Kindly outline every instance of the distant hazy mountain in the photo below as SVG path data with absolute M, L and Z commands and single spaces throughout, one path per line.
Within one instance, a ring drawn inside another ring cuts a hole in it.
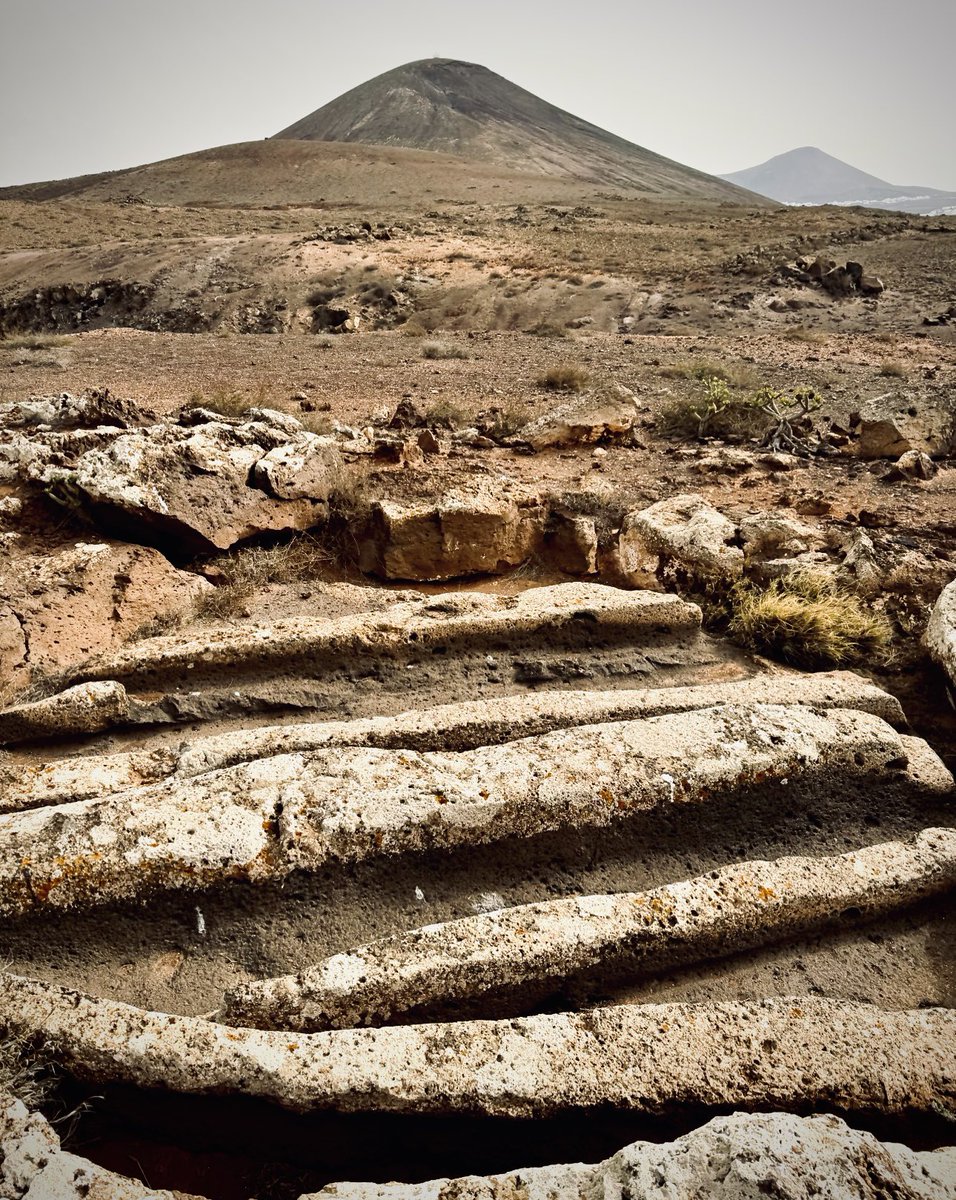
M 864 172 L 814 147 L 802 147 L 774 157 L 756 167 L 721 175 L 722 179 L 787 204 L 819 204 L 858 205 L 886 210 L 931 214 L 956 211 L 956 193 L 925 187 L 896 185 Z
M 434 58 L 405 64 L 355 87 L 277 134 L 277 139 L 361 143 L 442 153 L 528 174 L 579 179 L 626 187 L 662 199 L 681 197 L 754 204 L 755 197 L 730 188 L 723 180 L 660 156 L 560 109 L 480 65 L 450 59 Z

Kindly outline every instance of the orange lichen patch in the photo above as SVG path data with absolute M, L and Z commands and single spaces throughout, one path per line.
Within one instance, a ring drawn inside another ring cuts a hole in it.
M 437 792 L 434 794 L 434 798 L 437 803 L 441 805 L 448 803 L 448 799 L 442 792 Z
M 775 898 L 777 894 L 775 889 L 760 885 L 758 888 L 758 896 L 760 900 L 765 902 Z
M 599 794 L 606 804 L 611 805 L 616 801 L 613 793 L 610 788 L 605 785 L 600 789 Z

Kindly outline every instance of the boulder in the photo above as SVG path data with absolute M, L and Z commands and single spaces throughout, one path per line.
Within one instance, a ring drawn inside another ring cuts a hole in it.
M 377 501 L 372 506 L 364 536 L 360 539 L 359 564 L 362 570 L 385 578 L 418 581 L 438 581 L 471 575 L 500 573 L 525 562 L 541 543 L 546 513 L 538 496 L 487 482 L 473 490 L 451 492 L 439 499 L 419 502 Z
M 633 427 L 639 411 L 636 399 L 631 391 L 619 383 L 614 383 L 601 390 L 572 400 L 525 425 L 516 435 L 518 440 L 528 443 L 537 451 L 552 447 L 591 443 L 608 436 L 620 436 L 630 432 Z
M 745 559 L 749 562 L 784 557 L 793 557 L 819 545 L 821 541 L 819 533 L 813 528 L 803 523 L 776 513 L 765 512 L 744 517 L 739 524 L 739 535 L 742 542 Z
M 956 1149 L 915 1152 L 900 1144 L 881 1142 L 872 1134 L 854 1129 L 833 1114 L 802 1117 L 786 1113 L 736 1113 L 719 1117 L 671 1142 L 634 1142 L 602 1163 L 534 1167 L 492 1176 L 434 1180 L 423 1183 L 336 1183 L 300 1200 L 447 1200 L 453 1196 L 474 1200 L 570 1200 L 582 1197 L 629 1197 L 633 1200 L 766 1200 L 804 1200 L 812 1196 L 827 1200 L 873 1200 L 877 1196 L 892 1196 L 898 1200 L 952 1200 L 956 1195 Z
M 67 392 L 54 396 L 33 397 L 0 406 L 0 428 L 31 428 L 41 425 L 58 430 L 90 429 L 105 426 L 124 428 L 142 425 L 156 418 L 154 413 L 138 405 L 135 401 L 114 396 L 106 389 L 88 391 L 77 397 Z
M 924 643 L 932 658 L 939 663 L 947 674 L 952 685 L 956 688 L 956 579 L 940 593 L 933 610 L 924 637 Z
M 913 450 L 934 458 L 952 454 L 956 445 L 956 409 L 951 402 L 923 397 L 913 398 L 886 393 L 865 402 L 859 411 L 858 454 L 865 459 L 890 458 L 897 459 Z
M 0 679 L 0 689 L 26 687 L 34 676 L 55 673 L 108 649 L 115 649 L 158 617 L 173 618 L 189 611 L 199 596 L 212 588 L 206 579 L 175 569 L 159 551 L 147 547 L 105 543 L 80 543 L 52 555 L 21 557 L 0 567 Z
M 930 456 L 919 450 L 909 450 L 900 456 L 890 469 L 885 478 L 891 480 L 927 481 L 935 477 L 938 469 Z
M 292 418 L 262 411 L 259 419 L 231 423 L 218 418 L 189 426 L 164 424 L 122 433 L 104 445 L 88 448 L 66 446 L 27 465 L 24 474 L 67 505 L 81 505 L 129 535 L 147 540 L 174 539 L 178 550 L 205 551 L 228 548 L 240 540 L 268 531 L 303 530 L 324 520 L 338 456 L 332 442 L 302 430 Z
M 730 543 L 737 537 L 737 526 L 698 495 L 681 494 L 627 515 L 621 528 L 619 543 L 622 568 L 629 577 L 636 577 L 663 564 L 672 563 L 693 575 L 732 579 L 743 574 L 744 551 Z

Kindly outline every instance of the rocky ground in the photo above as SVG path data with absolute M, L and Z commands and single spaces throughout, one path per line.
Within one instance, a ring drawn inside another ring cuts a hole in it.
M 3 1195 L 160 1195 L 156 1187 L 220 1199 L 310 1195 L 582 1194 L 611 1181 L 635 1195 L 725 1195 L 956 1195 L 951 1126 L 956 1070 L 952 914 L 956 531 L 954 222 L 839 210 L 663 209 L 594 196 L 577 206 L 463 204 L 430 210 L 251 210 L 8 200 L 8 250 L 0 259 L 0 625 L 1 1025 L 46 1089 L 42 1117 L 11 1101 L 4 1124 Z

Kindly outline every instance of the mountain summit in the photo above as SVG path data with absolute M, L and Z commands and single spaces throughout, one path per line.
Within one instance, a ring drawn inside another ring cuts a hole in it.
M 723 175 L 723 179 L 787 204 L 825 204 L 858 205 L 897 211 L 928 213 L 944 209 L 956 203 L 956 195 L 933 188 L 896 185 L 862 171 L 816 148 L 807 146 L 778 155 L 755 167 Z
M 612 134 L 550 104 L 483 66 L 445 58 L 432 58 L 403 65 L 359 85 L 276 134 L 277 139 L 363 143 L 445 153 L 525 173 L 576 178 L 625 187 L 656 196 L 727 200 L 753 203 L 754 199 L 723 181 L 663 157 Z

